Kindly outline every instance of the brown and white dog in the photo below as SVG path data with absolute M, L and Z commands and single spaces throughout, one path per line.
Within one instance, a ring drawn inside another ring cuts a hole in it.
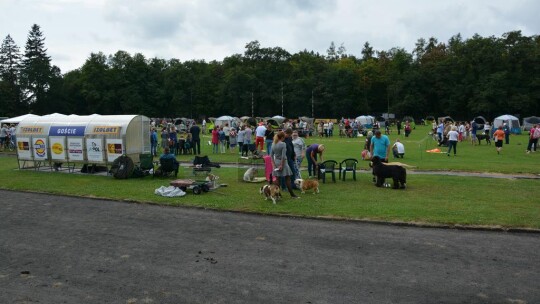
M 267 185 L 263 185 L 260 189 L 260 194 L 266 195 L 265 196 L 265 200 L 268 200 L 269 197 L 273 202 L 275 205 L 277 200 L 282 198 L 281 194 L 281 190 L 279 186 L 274 184 L 265 184 Z
M 306 180 L 302 179 L 296 179 L 294 182 L 296 186 L 300 189 L 301 189 L 301 193 L 305 193 L 306 189 L 307 190 L 313 189 L 313 194 L 319 193 L 319 183 L 317 180 L 309 179 Z

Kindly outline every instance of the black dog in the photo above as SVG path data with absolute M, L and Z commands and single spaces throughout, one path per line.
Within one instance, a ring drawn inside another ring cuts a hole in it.
M 393 188 L 397 189 L 401 188 L 402 189 L 406 188 L 406 169 L 401 166 L 395 165 L 389 165 L 383 164 L 381 160 L 378 156 L 374 156 L 370 164 L 373 170 L 373 175 L 376 176 L 376 186 L 381 188 L 384 184 L 386 178 L 393 178 Z
M 480 145 L 482 140 L 485 140 L 486 142 L 486 144 L 491 145 L 491 143 L 490 136 L 486 134 L 478 134 L 476 135 L 478 142 L 479 146 Z

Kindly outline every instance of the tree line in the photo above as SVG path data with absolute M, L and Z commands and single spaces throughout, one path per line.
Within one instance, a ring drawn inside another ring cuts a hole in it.
M 53 65 L 45 47 L 45 37 L 37 24 L 30 29 L 23 55 L 9 34 L 3 41 L 0 51 L 0 116 L 14 116 L 28 113 L 43 114 L 55 112 L 85 115 L 96 113 L 107 115 L 120 114 L 139 114 L 151 117 L 184 117 L 197 118 L 222 115 L 249 116 L 264 116 L 283 115 L 288 117 L 311 116 L 329 118 L 352 117 L 363 114 L 395 113 L 397 117 L 409 115 L 419 119 L 428 115 L 449 115 L 458 120 L 466 120 L 480 114 L 490 119 L 500 114 L 515 114 L 523 117 L 540 114 L 540 39 L 538 35 L 525 36 L 519 31 L 508 32 L 499 37 L 483 37 L 479 35 L 464 40 L 458 33 L 446 42 L 439 42 L 436 38 L 418 39 L 411 54 L 401 47 L 378 52 L 366 41 L 359 57 L 349 54 L 342 43 L 338 48 L 332 41 L 325 55 L 306 50 L 292 54 L 280 47 L 262 47 L 258 41 L 246 43 L 244 54 L 234 54 L 219 61 L 190 60 L 182 62 L 176 59 L 147 58 L 140 53 L 130 54 L 121 50 L 113 54 L 91 53 L 80 68 L 62 74 L 59 68 Z

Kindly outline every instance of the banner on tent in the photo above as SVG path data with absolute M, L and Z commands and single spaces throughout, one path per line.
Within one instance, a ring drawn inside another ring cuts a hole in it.
M 66 160 L 65 143 L 65 137 L 54 136 L 50 136 L 49 138 L 51 149 L 51 159 L 56 160 Z
M 17 150 L 19 158 L 19 159 L 28 160 L 32 159 L 32 154 L 30 150 L 30 139 L 28 138 L 22 138 L 17 137 Z
M 85 131 L 86 127 L 84 126 L 52 126 L 49 131 L 49 136 L 84 136 Z
M 70 161 L 82 161 L 84 160 L 83 147 L 83 139 L 81 138 L 68 138 L 67 140 L 68 156 Z
M 86 140 L 87 160 L 93 162 L 102 162 L 104 161 L 103 152 L 103 140 L 100 138 L 88 138 Z
M 114 160 L 123 154 L 123 147 L 122 140 L 120 139 L 107 139 L 107 161 L 110 162 L 114 162 Z
M 33 140 L 33 145 L 34 159 L 37 160 L 46 160 L 48 156 L 47 153 L 47 138 L 45 137 L 34 137 Z

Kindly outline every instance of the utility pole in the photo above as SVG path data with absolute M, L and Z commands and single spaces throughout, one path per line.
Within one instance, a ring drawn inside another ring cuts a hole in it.
M 284 117 L 284 99 L 283 86 L 283 82 L 281 82 L 281 116 Z
M 312 103 L 311 101 L 312 105 L 312 116 L 311 114 L 312 118 L 316 117 L 314 115 L 314 90 L 312 90 L 312 95 L 311 99 Z

